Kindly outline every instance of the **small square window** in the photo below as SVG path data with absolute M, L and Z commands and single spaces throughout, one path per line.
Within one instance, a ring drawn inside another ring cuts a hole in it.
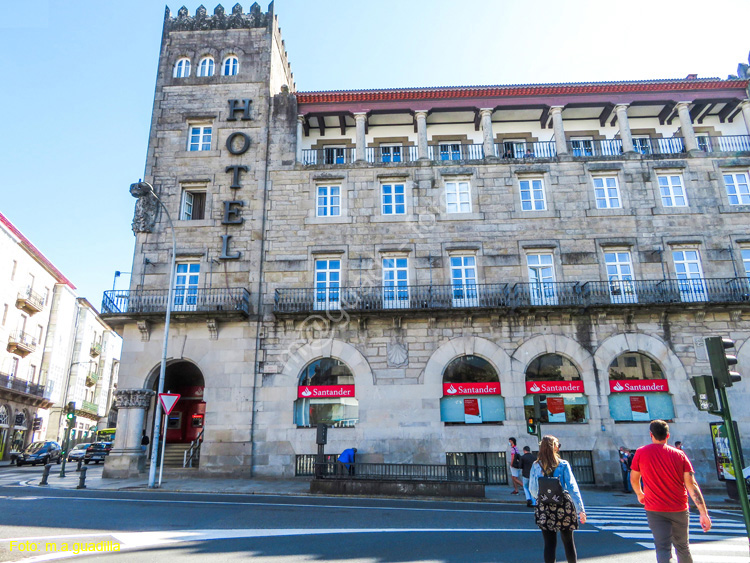
M 532 178 L 528 179 L 522 179 L 519 183 L 520 187 L 521 205 L 522 210 L 527 211 L 539 211 L 546 210 L 546 201 L 543 180 L 540 178 Z
M 621 203 L 618 183 L 616 177 L 595 177 L 593 180 L 595 192 L 596 206 L 599 209 L 622 208 Z
M 341 186 L 318 186 L 316 193 L 316 200 L 317 217 L 326 217 L 341 216 Z
M 730 205 L 746 205 L 750 204 L 750 191 L 748 179 L 748 174 L 745 172 L 740 172 L 738 173 L 728 173 L 723 175 L 723 177 Z
M 471 213 L 471 204 L 470 185 L 468 181 L 445 182 L 446 198 L 446 212 L 450 214 L 453 213 Z
M 188 141 L 188 151 L 211 151 L 212 135 L 212 125 L 194 125 L 190 127 Z
M 666 175 L 658 176 L 658 181 L 662 203 L 663 207 L 685 207 L 688 205 L 683 183 L 682 176 L 677 174 Z
M 404 184 L 384 184 L 381 186 L 382 208 L 382 215 L 404 215 L 406 211 L 405 198 L 405 188 Z

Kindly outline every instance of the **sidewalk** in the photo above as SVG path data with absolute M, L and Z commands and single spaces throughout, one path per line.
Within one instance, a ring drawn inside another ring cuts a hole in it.
M 310 478 L 304 477 L 276 479 L 270 478 L 237 479 L 229 478 L 200 477 L 192 473 L 185 475 L 178 471 L 169 471 L 164 474 L 160 491 L 217 494 L 287 495 L 291 496 L 310 495 Z M 86 485 L 87 490 L 149 491 L 147 477 L 124 479 L 102 479 L 102 466 L 88 466 Z M 586 506 L 640 506 L 633 493 L 627 494 L 622 491 L 596 487 L 582 487 L 582 495 Z M 510 486 L 486 486 L 486 499 L 481 500 L 471 499 L 476 502 L 498 502 L 526 507 L 525 499 L 522 492 L 518 495 L 510 495 Z M 65 478 L 59 478 L 59 466 L 53 466 L 48 481 L 48 489 L 76 489 L 80 474 L 75 471 L 76 464 L 67 464 Z M 731 509 L 740 507 L 739 501 L 729 501 L 726 492 L 722 490 L 703 490 L 704 497 L 710 509 Z M 23 479 L 25 486 L 38 486 L 41 475 L 35 474 L 33 478 Z M 417 500 L 424 497 L 407 497 Z

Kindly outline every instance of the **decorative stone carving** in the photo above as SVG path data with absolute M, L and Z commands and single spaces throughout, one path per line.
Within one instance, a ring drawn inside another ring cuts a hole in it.
M 705 311 L 697 311 L 695 314 L 695 321 L 699 323 L 703 322 L 705 318 Z
M 211 340 L 218 340 L 218 323 L 216 319 L 209 318 L 206 319 L 207 327 L 209 331 Z
M 140 320 L 142 321 L 137 321 L 137 326 L 141 334 L 141 341 L 146 342 L 150 340 L 150 326 L 148 322 L 144 320 Z
M 166 32 L 174 31 L 238 29 L 247 28 L 260 28 L 269 26 L 272 20 L 271 13 L 263 13 L 258 2 L 252 5 L 248 14 L 243 14 L 243 7 L 238 2 L 232 9 L 231 15 L 227 16 L 222 5 L 216 7 L 212 16 L 208 16 L 205 8 L 202 4 L 197 10 L 194 17 L 189 15 L 187 8 L 183 6 L 178 10 L 176 18 L 172 18 L 168 7 L 165 11 L 164 28 Z
M 408 351 L 405 345 L 395 339 L 387 345 L 387 359 L 388 367 L 404 367 L 408 365 Z
M 293 319 L 287 319 L 285 320 L 284 321 L 284 328 L 285 332 L 290 332 L 294 330 L 294 326 L 295 324 Z
M 734 309 L 729 311 L 731 321 L 737 323 L 735 322 L 740 322 L 742 319 L 742 311 L 738 309 Z
M 146 196 L 137 198 L 132 226 L 133 234 L 144 232 L 148 233 L 153 232 L 158 210 L 158 201 L 152 196 Z
M 708 355 L 703 337 L 693 337 L 694 348 L 697 361 L 708 362 Z
M 146 389 L 119 389 L 114 392 L 118 409 L 129 408 L 149 408 L 151 400 L 155 393 L 154 391 Z

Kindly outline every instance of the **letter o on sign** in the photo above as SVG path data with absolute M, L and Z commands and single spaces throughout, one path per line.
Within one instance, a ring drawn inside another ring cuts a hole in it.
M 244 133 L 240 132 L 233 132 L 227 139 L 226 146 L 228 151 L 233 155 L 240 155 L 245 153 L 249 149 L 251 141 L 248 135 Z M 238 137 L 242 139 L 242 144 L 239 148 L 235 149 L 234 147 L 235 141 Z

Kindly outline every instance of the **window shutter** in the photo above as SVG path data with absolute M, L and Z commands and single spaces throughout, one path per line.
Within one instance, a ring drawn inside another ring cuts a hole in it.
M 200 193 L 193 193 L 193 207 L 192 220 L 200 220 L 205 218 L 205 209 L 206 195 L 205 191 Z

